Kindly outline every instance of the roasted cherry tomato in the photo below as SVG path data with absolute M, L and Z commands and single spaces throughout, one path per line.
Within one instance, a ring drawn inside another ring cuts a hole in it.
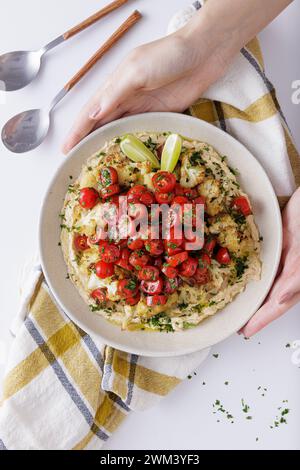
M 152 178 L 152 182 L 155 189 L 157 191 L 161 193 L 168 193 L 172 192 L 175 187 L 176 183 L 176 179 L 175 175 L 169 172 L 165 171 L 158 171 Z
M 130 298 L 134 297 L 138 294 L 139 290 L 139 286 L 137 281 L 134 279 L 124 279 L 118 281 L 118 293 L 121 297 Z
M 164 264 L 161 270 L 163 273 L 168 278 L 173 279 L 177 277 L 178 273 L 177 269 L 168 265 L 169 264 Z
M 188 259 L 183 262 L 180 267 L 180 274 L 184 277 L 193 277 L 198 267 L 198 260 L 194 258 L 190 257 L 188 257 Z
M 158 280 L 154 281 L 142 281 L 141 284 L 141 290 L 147 294 L 152 295 L 160 294 L 162 292 L 163 288 L 163 282 L 162 278 L 158 278 Z
M 211 255 L 213 252 L 217 244 L 217 240 L 214 238 L 210 238 L 208 239 L 207 239 L 204 245 L 203 250 L 207 252 L 207 253 Z
M 99 177 L 101 185 L 104 187 L 110 186 L 118 183 L 118 174 L 116 170 L 112 167 L 103 167 L 100 171 Z
M 148 254 L 147 254 L 142 250 L 137 250 L 133 252 L 132 252 L 129 258 L 129 262 L 135 269 L 140 270 L 141 270 L 141 268 L 147 265 L 149 260 L 150 259 Z
M 128 241 L 128 247 L 132 250 L 139 250 L 143 248 L 144 246 L 144 241 L 140 238 L 129 238 Z
M 145 186 L 141 185 L 135 185 L 129 189 L 128 194 L 127 192 L 128 203 L 136 203 L 140 202 L 140 198 L 143 193 L 147 191 L 147 189 Z
M 176 254 L 167 258 L 167 263 L 172 267 L 176 267 L 188 259 L 188 253 L 185 251 L 182 252 L 177 254 Z
M 197 268 L 196 272 L 195 272 L 194 276 L 193 276 L 197 284 L 202 285 L 204 285 L 208 283 L 210 279 L 210 274 L 207 268 Z
M 164 248 L 162 240 L 147 240 L 145 244 L 145 248 L 150 255 L 154 257 L 159 256 L 164 253 Z
M 84 235 L 77 235 L 74 239 L 74 246 L 76 250 L 80 251 L 84 251 L 90 248 L 87 237 Z
M 114 274 L 114 264 L 112 263 L 106 263 L 103 261 L 99 261 L 95 266 L 95 270 L 96 274 L 100 279 L 104 279 L 110 277 Z
M 98 203 L 99 199 L 99 195 L 97 191 L 93 188 L 84 188 L 80 190 L 79 203 L 83 208 L 87 209 L 91 209 Z
M 171 294 L 175 292 L 178 288 L 179 286 L 179 282 L 177 277 L 173 279 L 167 279 L 165 280 L 164 291 L 167 294 Z
M 155 198 L 157 203 L 160 204 L 171 204 L 174 198 L 174 193 L 164 193 L 157 191 L 155 191 Z
M 138 274 L 138 279 L 142 281 L 154 281 L 158 280 L 159 276 L 159 270 L 157 267 L 151 266 L 144 266 L 146 267 L 142 267 Z
M 227 248 L 225 248 L 221 247 L 217 252 L 215 257 L 217 261 L 221 264 L 225 265 L 230 263 L 231 261 L 230 255 Z
M 131 271 L 133 270 L 133 268 L 129 263 L 130 252 L 128 248 L 122 248 L 121 250 L 121 254 L 119 260 L 115 262 L 116 265 L 124 269 Z
M 139 292 L 138 292 L 136 296 L 132 297 L 130 297 L 126 298 L 126 303 L 131 306 L 133 306 L 137 304 L 140 300 L 141 296 Z
M 144 191 L 140 196 L 139 202 L 147 206 L 151 206 L 151 205 L 156 203 L 155 197 L 153 193 L 149 191 Z
M 146 301 L 147 305 L 151 307 L 152 306 L 165 305 L 167 302 L 167 296 L 165 295 L 152 295 L 154 296 L 150 296 L 146 297 Z
M 105 262 L 108 263 L 115 263 L 120 257 L 120 249 L 118 246 L 111 244 L 108 242 L 100 242 L 99 247 L 99 254 L 100 260 Z
M 235 209 L 241 212 L 244 216 L 248 216 L 252 214 L 252 211 L 249 203 L 246 197 L 242 196 L 234 198 L 231 204 L 234 210 Z
M 110 198 L 112 198 L 111 197 L 120 193 L 120 188 L 119 184 L 112 184 L 112 185 L 105 187 L 104 187 L 100 189 L 100 193 L 104 201 Z
M 97 288 L 99 289 L 95 289 L 91 294 L 91 296 L 95 301 L 96 299 L 97 303 L 102 303 L 106 301 L 107 299 L 107 293 L 106 289 L 102 288 Z

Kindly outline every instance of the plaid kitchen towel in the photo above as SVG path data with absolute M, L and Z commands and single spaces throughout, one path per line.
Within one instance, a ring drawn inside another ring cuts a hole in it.
M 98 340 L 89 336 L 72 323 L 55 303 L 44 280 L 38 264 L 27 278 L 20 312 L 13 328 L 16 335 L 12 348 L 4 382 L 3 397 L 0 410 L 0 449 L 99 449 L 122 422 L 130 410 L 142 410 L 152 406 L 169 393 L 197 366 L 207 357 L 208 350 L 179 358 L 148 358 L 127 354 L 104 345 Z M 226 76 L 211 88 L 189 111 L 194 116 L 206 120 L 229 132 L 248 147 L 265 167 L 283 204 L 300 182 L 300 161 L 276 98 L 274 89 L 265 75 L 261 52 L 256 39 L 244 48 Z M 197 3 L 183 15 L 185 22 L 200 5 Z

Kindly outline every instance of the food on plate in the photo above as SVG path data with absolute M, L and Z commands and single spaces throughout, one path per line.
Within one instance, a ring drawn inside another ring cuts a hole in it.
M 221 310 L 241 292 L 250 281 L 259 280 L 261 272 L 260 249 L 260 236 L 255 223 L 250 200 L 238 183 L 236 171 L 228 166 L 226 157 L 222 156 L 209 144 L 166 132 L 160 133 L 145 133 L 126 135 L 108 142 L 101 150 L 88 159 L 77 179 L 71 180 L 61 215 L 61 243 L 70 278 L 92 311 L 127 330 L 148 330 L 168 332 L 181 331 L 194 327 L 206 318 Z

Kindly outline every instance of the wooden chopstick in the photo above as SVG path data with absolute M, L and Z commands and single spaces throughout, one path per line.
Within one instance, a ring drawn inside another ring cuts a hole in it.
M 142 18 L 142 14 L 136 9 L 127 19 L 111 36 L 90 59 L 75 75 L 64 87 L 66 91 L 70 91 L 88 72 L 104 55 L 107 52 L 119 41 L 122 37 L 138 20 Z
M 90 26 L 95 23 L 99 20 L 113 11 L 118 8 L 125 4 L 129 0 L 114 0 L 113 2 L 107 5 L 103 8 L 79 24 L 69 30 L 63 34 L 64 39 L 66 40 L 77 34 Z

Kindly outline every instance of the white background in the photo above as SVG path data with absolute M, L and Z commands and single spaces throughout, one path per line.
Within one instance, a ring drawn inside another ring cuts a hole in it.
M 217 359 L 211 356 L 191 380 L 186 380 L 174 393 L 155 408 L 142 414 L 132 414 L 105 447 L 111 449 L 278 449 L 300 449 L 300 369 L 291 360 L 293 350 L 284 346 L 300 338 L 299 323 L 300 306 L 250 341 L 234 336 L 222 344 L 216 346 L 212 352 L 220 355 Z M 18 306 L 18 274 L 22 264 L 37 250 L 37 223 L 42 199 L 49 181 L 56 168 L 64 159 L 60 147 L 74 117 L 87 99 L 132 47 L 154 39 L 164 34 L 170 15 L 190 2 L 186 0 L 130 0 L 128 5 L 49 54 L 39 78 L 27 88 L 5 96 L 6 102 L 0 105 L 0 127 L 13 115 L 21 110 L 40 106 L 48 102 L 64 84 L 135 7 L 144 12 L 144 19 L 127 36 L 90 74 L 64 101 L 55 111 L 55 121 L 46 142 L 37 150 L 25 156 L 13 156 L 1 144 L 1 183 L 0 187 L 1 215 L 0 245 L 1 249 L 0 276 L 1 281 L 0 312 L 0 375 L 4 370 L 5 355 L 11 340 L 8 329 Z M 108 0 L 26 0 L 1 1 L 1 53 L 9 50 L 38 48 L 101 7 Z M 291 103 L 292 81 L 300 78 L 299 46 L 300 40 L 299 20 L 300 16 L 300 0 L 296 0 L 289 8 L 261 34 L 268 75 L 276 85 L 281 103 L 300 149 L 299 121 L 300 117 L 300 106 Z M 269 427 L 276 416 L 277 410 L 287 398 L 290 411 L 287 424 L 273 430 Z M 211 405 L 218 399 L 235 416 L 234 425 L 222 415 L 219 423 Z M 242 397 L 250 406 L 251 420 L 246 420 L 241 405 Z M 260 386 L 267 389 L 264 398 L 256 388 Z

